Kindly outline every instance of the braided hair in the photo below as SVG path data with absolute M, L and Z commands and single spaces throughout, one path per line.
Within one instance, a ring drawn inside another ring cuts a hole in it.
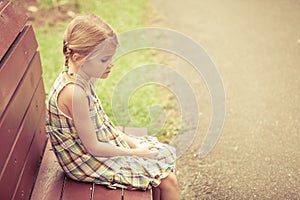
M 66 29 L 64 34 L 63 47 L 63 51 L 65 58 L 65 67 L 67 68 L 69 67 L 69 63 L 74 53 L 77 53 L 83 56 L 87 56 L 97 45 L 107 38 L 112 37 L 115 33 L 111 26 L 99 17 L 93 14 L 86 14 L 82 15 L 79 15 L 72 20 L 68 25 Z
M 65 62 L 64 66 L 68 69 L 69 67 L 69 60 L 72 55 L 73 51 L 68 47 L 68 41 L 67 43 L 64 39 L 63 44 L 63 52 L 65 56 Z

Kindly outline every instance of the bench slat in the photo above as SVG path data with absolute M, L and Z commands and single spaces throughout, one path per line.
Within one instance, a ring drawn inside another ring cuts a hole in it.
M 37 53 L 33 59 L 26 74 L 21 82 L 21 85 L 19 86 L 6 110 L 0 123 L 0 146 L 1 150 L 0 159 L 0 174 L 3 166 L 12 147 L 14 141 L 15 141 L 18 129 L 21 123 L 21 121 L 24 115 L 36 88 L 39 81 L 42 73 L 40 65 L 41 66 L 39 54 Z
M 1 61 L 0 66 L 0 100 L 1 98 L 0 105 L 0 120 L 4 111 L 15 91 L 20 81 L 23 76 L 26 69 L 37 49 L 37 41 L 36 41 L 32 26 L 26 26 L 20 35 L 19 35 L 6 55 Z M 2 47 L 2 42 L 1 45 Z
M 124 193 L 124 200 L 151 200 L 152 198 L 152 194 L 151 190 L 141 191 L 133 191 L 125 190 Z
M 18 133 L 18 138 L 12 147 L 9 157 L 6 162 L 4 166 L 1 170 L 0 179 L 0 195 L 3 197 L 0 199 L 11 199 L 15 189 L 17 187 L 17 183 L 21 174 L 22 169 L 24 165 L 31 142 L 32 142 L 33 134 L 36 130 L 38 124 L 35 122 L 38 122 L 40 117 L 44 116 L 43 110 L 45 106 L 45 98 L 44 93 L 43 84 L 40 84 L 40 86 L 36 92 L 32 100 L 24 118 L 22 124 Z M 33 185 L 34 181 L 32 178 L 31 185 Z
M 64 184 L 62 200 L 80 200 L 87 199 L 87 200 L 91 199 L 92 188 L 92 184 L 90 183 L 78 182 L 65 177 L 65 184 Z
M 6 3 L 2 2 L 0 2 L 0 52 L 0 60 L 1 60 L 19 33 L 21 31 L 27 20 L 27 17 L 24 12 L 23 12 L 15 6 L 10 2 Z
M 96 185 L 95 184 L 94 191 L 94 195 L 93 193 L 94 199 L 95 200 L 121 200 L 122 192 L 120 189 L 114 190 L 108 188 L 104 186 Z
M 44 123 L 45 125 L 45 113 L 41 113 L 43 114 L 40 117 L 40 121 L 37 129 L 34 135 L 35 135 L 28 154 L 23 168 L 21 174 L 22 174 L 19 179 L 17 188 L 16 189 L 12 199 L 15 200 L 28 200 L 33 187 L 35 178 L 37 174 L 39 165 L 42 157 L 45 145 L 46 139 L 45 128 Z
M 35 186 L 32 193 L 31 200 L 59 200 L 61 196 L 63 186 L 64 178 L 64 174 L 52 150 L 50 140 L 48 140 L 43 157 L 37 178 L 35 184 Z

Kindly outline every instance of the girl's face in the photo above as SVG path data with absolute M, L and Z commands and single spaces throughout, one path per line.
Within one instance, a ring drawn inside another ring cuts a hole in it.
M 85 60 L 83 64 L 81 65 L 81 69 L 85 74 L 91 78 L 107 78 L 112 66 L 112 58 L 113 54 L 108 54 L 104 56 L 97 56 L 91 59 Z
M 102 79 L 106 79 L 109 75 L 112 69 L 111 69 L 114 65 L 115 64 L 111 61 L 108 65 L 106 69 L 100 78 Z
M 88 77 L 93 78 L 100 78 L 104 79 L 107 78 L 110 72 L 113 65 L 112 58 L 115 53 L 117 46 L 112 43 L 107 43 L 105 44 L 95 48 L 95 50 L 90 53 L 84 60 L 81 66 L 81 69 Z

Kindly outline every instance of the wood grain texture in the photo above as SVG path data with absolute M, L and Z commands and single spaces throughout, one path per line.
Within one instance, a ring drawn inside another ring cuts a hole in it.
M 0 52 L 0 61 L 6 53 L 17 36 L 22 29 L 26 22 L 28 17 L 25 14 L 25 13 L 10 2 L 6 3 L 2 2 L 0 2 Z
M 3 59 L 0 64 L 0 100 L 1 98 L 0 105 L 0 119 L 9 102 L 15 91 L 24 74 L 24 73 L 32 59 L 37 49 L 37 42 L 33 30 L 31 26 L 26 26 L 22 32 L 17 38 Z
M 37 50 L 37 43 L 33 29 L 30 25 L 26 26 L 27 17 L 24 12 L 16 7 L 13 3 L 0 1 L 0 8 L 0 100 L 0 195 L 0 199 L 29 199 L 35 180 L 41 158 L 43 154 L 46 140 L 45 127 L 45 94 L 43 81 L 41 76 L 42 70 L 40 56 Z
M 152 199 L 152 195 L 151 190 L 141 191 L 133 191 L 125 190 L 123 195 L 123 199 L 126 200 L 150 200 Z
M 24 115 L 28 107 L 35 90 L 39 81 L 40 81 L 42 72 L 41 67 L 40 59 L 38 53 L 36 53 L 26 72 L 15 93 L 9 104 L 6 109 L 0 122 L 0 148 L 1 152 L 0 157 L 0 174 L 9 153 L 12 149 L 12 146 L 16 139 L 19 128 Z
M 32 99 L 29 107 L 27 111 L 20 127 L 17 133 L 16 139 L 15 139 L 5 163 L 1 170 L 0 177 L 0 195 L 1 199 L 10 199 L 14 193 L 15 189 L 18 185 L 18 181 L 20 176 L 21 176 L 28 153 L 31 147 L 35 131 L 36 131 L 40 117 L 44 116 L 45 98 L 43 84 L 40 84 Z M 27 181 L 27 184 L 34 185 L 34 179 L 33 179 Z M 29 164 L 34 164 L 33 162 Z
M 64 174 L 58 162 L 52 149 L 50 141 L 48 140 L 44 153 L 43 157 L 39 171 L 31 197 L 31 200 L 59 200 L 62 194 L 63 185 L 64 181 Z
M 122 192 L 122 190 L 120 189 L 115 189 L 117 190 L 110 189 L 104 186 L 97 185 L 93 185 L 95 186 L 94 189 L 93 199 L 96 200 L 108 200 L 106 199 L 113 200 L 121 200 Z
M 76 200 L 91 199 L 92 193 L 92 183 L 80 182 L 72 180 L 66 177 L 65 178 L 65 182 L 63 191 L 62 200 Z
M 46 140 L 45 128 L 44 123 L 45 125 L 45 115 L 43 112 L 40 117 L 40 122 L 38 123 L 38 127 L 35 132 L 33 141 L 31 144 L 30 149 L 26 157 L 26 160 L 22 169 L 21 175 L 20 175 L 16 189 L 12 199 L 15 200 L 28 200 L 32 190 L 35 180 L 35 178 L 38 172 L 38 168 L 43 154 Z

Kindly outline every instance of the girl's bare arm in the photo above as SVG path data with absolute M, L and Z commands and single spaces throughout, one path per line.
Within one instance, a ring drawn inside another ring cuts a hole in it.
M 135 155 L 145 157 L 155 158 L 157 153 L 150 150 L 154 147 L 150 145 L 145 146 L 141 146 L 137 148 L 129 149 L 124 148 L 115 146 L 108 143 L 98 141 L 94 127 L 94 126 L 90 118 L 89 108 L 89 104 L 88 99 L 84 90 L 80 87 L 74 84 L 73 87 L 68 87 L 70 91 L 66 91 L 65 94 L 69 96 L 68 99 L 72 99 L 72 101 L 67 103 L 67 107 L 68 107 L 74 121 L 75 127 L 83 144 L 89 153 L 95 156 L 104 157 L 120 156 L 124 156 Z M 61 94 L 59 98 L 64 98 Z M 72 98 L 68 95 L 72 95 Z

